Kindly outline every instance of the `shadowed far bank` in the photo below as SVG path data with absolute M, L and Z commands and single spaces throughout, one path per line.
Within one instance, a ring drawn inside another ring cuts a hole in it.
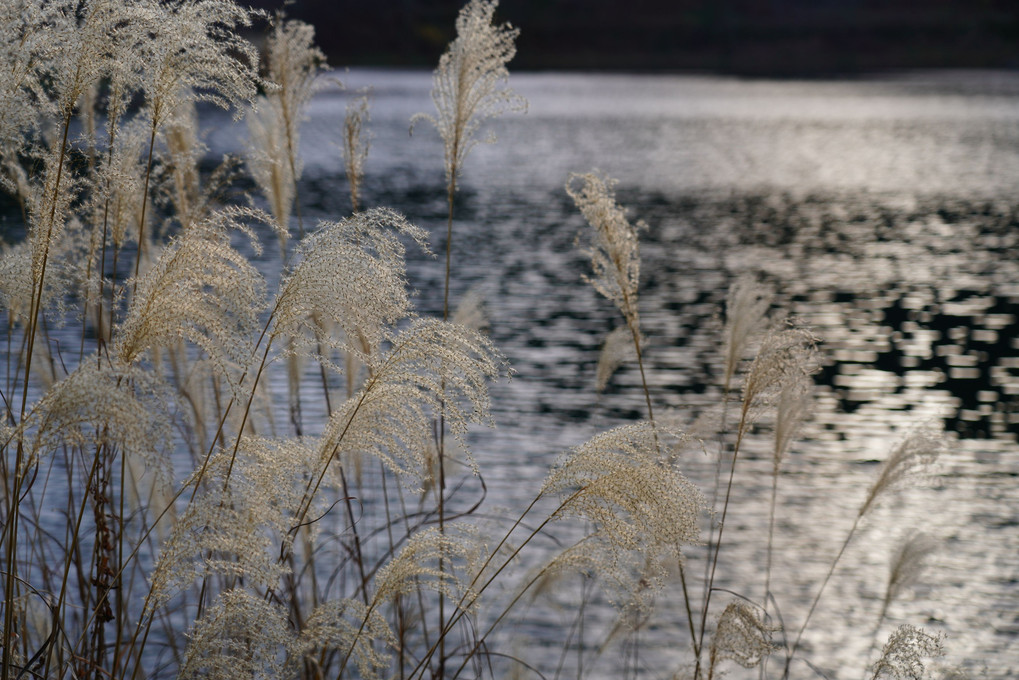
M 586 70 L 720 73 L 753 76 L 810 76 L 843 75 L 918 68 L 1019 68 L 1019 5 L 1007 0 L 936 0 L 920 3 L 909 0 L 636 0 L 624 3 L 611 0 L 513 0 L 500 4 L 498 18 L 521 29 L 514 70 Z M 457 0 L 404 0 L 368 4 L 353 0 L 297 0 L 285 6 L 288 15 L 315 25 L 321 46 L 333 66 L 431 66 L 453 36 L 452 25 L 460 4 Z M 251 5 L 274 12 L 284 7 L 282 0 L 254 0 Z

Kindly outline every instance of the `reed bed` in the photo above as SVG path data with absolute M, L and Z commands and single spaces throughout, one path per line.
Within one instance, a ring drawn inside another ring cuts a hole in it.
M 565 190 L 590 225 L 578 243 L 591 262 L 590 283 L 622 316 L 598 363 L 602 386 L 621 363 L 635 362 L 641 373 L 645 418 L 604 432 L 560 456 L 517 517 L 492 518 L 484 504 L 485 472 L 470 451 L 469 428 L 489 422 L 489 384 L 513 371 L 486 335 L 478 299 L 451 300 L 449 280 L 459 258 L 454 197 L 469 153 L 487 138 L 486 120 L 527 108 L 508 85 L 517 29 L 498 23 L 492 0 L 469 0 L 434 74 L 434 111 L 414 117 L 415 135 L 433 125 L 443 143 L 448 208 L 442 319 L 416 315 L 405 271 L 405 248 L 429 249 L 427 234 L 388 207 L 363 207 L 359 191 L 370 146 L 370 93 L 353 100 L 336 137 L 345 157 L 353 213 L 310 225 L 301 214 L 300 124 L 326 68 L 311 26 L 279 16 L 255 16 L 228 0 L 16 0 L 0 6 L 0 153 L 4 189 L 21 205 L 25 237 L 4 246 L 0 259 L 4 354 L 2 446 L 2 678 L 327 678 L 585 677 L 617 649 L 627 676 L 641 672 L 641 633 L 656 607 L 683 608 L 685 658 L 674 677 L 715 678 L 741 667 L 762 678 L 815 675 L 801 643 L 844 551 L 862 533 L 871 510 L 933 460 L 945 443 L 934 427 L 921 424 L 893 445 L 802 620 L 783 619 L 772 592 L 771 553 L 781 464 L 809 412 L 818 341 L 809 330 L 782 319 L 763 283 L 744 277 L 733 286 L 724 311 L 722 401 L 699 423 L 681 423 L 661 412 L 648 385 L 640 311 L 640 224 L 616 201 L 611 179 L 592 173 L 564 177 Z M 773 436 L 773 481 L 764 592 L 723 592 L 713 584 L 726 567 L 726 520 L 745 441 Z M 915 582 L 933 543 L 917 536 L 896 552 L 868 658 L 846 676 L 927 678 L 942 639 L 908 624 L 879 640 L 888 605 Z M 556 666 L 540 669 L 520 651 L 499 646 L 520 608 L 565 583 L 578 585 L 583 596 Z M 232 110 L 250 130 L 246 154 L 207 172 L 195 108 L 200 101 Z M 711 451 L 718 463 L 714 486 L 699 490 L 682 473 L 690 451 Z M 584 629 L 588 604 L 614 604 L 619 620 L 609 631 Z M 271 286 L 245 253 L 278 258 L 280 281 Z M 263 56 L 240 35 L 255 19 L 269 23 Z M 49 335 L 56 323 L 74 330 L 77 347 L 58 346 Z M 286 409 L 267 383 L 272 371 L 287 376 Z M 326 417 L 312 418 L 301 396 L 320 393 Z M 767 436 L 754 427 L 763 417 L 775 423 Z M 237 196 L 246 176 L 258 193 Z

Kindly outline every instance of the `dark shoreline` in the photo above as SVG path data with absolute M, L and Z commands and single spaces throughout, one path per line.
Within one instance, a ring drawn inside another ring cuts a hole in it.
M 967 0 L 932 0 L 921 5 L 907 0 L 848 0 L 839 3 L 814 0 L 634 0 L 624 3 L 610 0 L 502 0 L 496 17 L 521 29 L 512 70 L 543 70 L 704 74 L 758 77 L 842 77 L 892 70 L 933 69 L 1019 69 L 1019 3 L 997 0 L 977 4 Z M 286 7 L 287 15 L 314 24 L 320 44 L 333 66 L 433 67 L 448 42 L 455 37 L 455 19 L 463 0 L 393 0 L 382 3 L 365 3 L 354 0 L 297 0 Z M 273 12 L 281 8 L 282 0 L 253 0 L 256 7 Z

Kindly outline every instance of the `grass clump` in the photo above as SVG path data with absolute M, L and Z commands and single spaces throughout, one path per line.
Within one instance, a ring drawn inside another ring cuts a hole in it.
M 443 142 L 448 210 L 443 319 L 419 318 L 406 280 L 405 247 L 429 249 L 425 232 L 388 207 L 362 209 L 360 188 L 370 141 L 368 95 L 351 105 L 341 135 L 354 213 L 306 228 L 300 213 L 300 127 L 324 62 L 309 25 L 273 18 L 264 75 L 255 71 L 260 58 L 238 32 L 254 18 L 230 0 L 112 0 L 24 2 L 0 7 L 0 154 L 4 186 L 23 206 L 27 237 L 0 255 L 6 350 L 0 447 L 3 485 L 0 577 L 4 581 L 0 678 L 450 677 L 499 675 L 498 659 L 530 671 L 530 663 L 496 647 L 518 608 L 559 582 L 580 578 L 583 596 L 573 629 L 579 677 L 614 642 L 626 649 L 630 674 L 640 669 L 640 634 L 676 573 L 681 582 L 691 676 L 714 678 L 728 660 L 749 669 L 778 654 L 767 675 L 788 675 L 811 616 L 857 526 L 853 526 L 794 639 L 776 623 L 770 561 L 779 468 L 809 407 L 817 339 L 790 323 L 763 329 L 771 298 L 752 280 L 738 280 L 729 295 L 724 337 L 725 389 L 717 431 L 719 474 L 710 500 L 683 473 L 683 451 L 695 438 L 657 419 L 646 373 L 639 305 L 641 221 L 631 225 L 607 177 L 571 174 L 565 190 L 594 229 L 581 245 L 592 264 L 591 284 L 621 311 L 626 328 L 609 336 L 598 376 L 602 387 L 621 362 L 638 360 L 647 418 L 603 433 L 561 455 L 519 516 L 486 523 L 483 470 L 469 449 L 468 427 L 490 421 L 489 384 L 510 371 L 496 346 L 478 330 L 484 316 L 473 299 L 453 314 L 449 293 L 456 184 L 486 120 L 526 106 L 506 85 L 517 30 L 494 22 L 495 1 L 470 0 L 457 19 L 457 35 L 435 70 L 431 121 Z M 725 524 L 738 463 L 758 417 L 777 408 L 768 574 L 762 601 L 744 592 L 718 612 L 716 573 L 725 569 Z M 214 188 L 235 176 L 231 160 L 210 176 L 201 173 L 195 102 L 211 102 L 247 117 L 250 141 L 244 165 L 270 211 L 216 201 Z M 924 428 L 894 448 L 858 513 L 857 522 L 941 446 L 938 435 Z M 899 628 L 872 669 L 875 677 L 907 677 L 941 642 L 913 628 Z M 620 610 L 620 623 L 596 643 L 584 638 L 585 608 L 600 588 Z M 910 583 L 928 547 L 910 542 L 894 564 L 883 608 Z M 282 243 L 275 292 L 251 260 L 263 255 L 264 232 Z M 67 323 L 79 339 L 77 350 L 52 356 L 48 321 Z M 287 375 L 289 418 L 278 416 L 270 375 Z M 321 389 L 325 418 L 311 422 L 299 397 Z M 687 552 L 702 541 L 708 545 L 694 566 Z M 551 530 L 570 523 L 569 541 Z

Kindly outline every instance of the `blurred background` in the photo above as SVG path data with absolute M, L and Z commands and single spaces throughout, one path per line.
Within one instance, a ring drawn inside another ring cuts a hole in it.
M 618 180 L 618 201 L 650 226 L 641 236 L 641 315 L 650 388 L 656 405 L 684 430 L 721 401 L 720 319 L 728 287 L 748 273 L 775 291 L 774 315 L 792 314 L 823 338 L 814 411 L 781 471 L 777 578 L 771 587 L 788 621 L 799 621 L 891 444 L 921 421 L 943 424 L 952 444 L 932 479 L 882 506 L 849 551 L 805 640 L 817 669 L 795 668 L 794 677 L 853 677 L 894 627 L 905 622 L 947 635 L 947 663 L 969 676 L 1004 680 L 1019 675 L 1019 495 L 1019 127 L 1019 0 L 501 0 L 495 19 L 521 29 L 508 85 L 529 100 L 528 112 L 487 121 L 499 143 L 479 146 L 467 161 L 457 196 L 451 298 L 476 291 L 485 299 L 493 338 L 517 372 L 513 381 L 492 387 L 496 430 L 471 433 L 493 504 L 514 507 L 522 488 L 539 483 L 557 453 L 611 427 L 640 419 L 645 407 L 637 366 L 624 364 L 601 395 L 593 389 L 601 343 L 622 318 L 582 279 L 590 267 L 573 242 L 586 225 L 562 188 L 569 173 L 597 169 Z M 333 219 L 350 211 L 338 142 L 346 105 L 370 87 L 372 147 L 366 165 L 362 204 L 391 206 L 431 233 L 434 252 L 445 250 L 446 207 L 441 140 L 426 124 L 407 137 L 411 115 L 431 111 L 431 71 L 452 38 L 462 0 L 300 0 L 284 7 L 288 16 L 310 22 L 345 90 L 326 85 L 312 103 L 302 129 L 300 202 L 305 220 Z M 721 588 L 760 597 L 771 469 L 769 421 L 763 419 L 737 473 L 738 496 L 730 510 Z M 921 584 L 877 620 L 890 554 L 920 528 L 942 542 Z M 677 639 L 686 624 L 679 607 L 663 606 L 640 643 L 646 674 L 666 678 L 689 658 Z M 566 600 L 562 610 L 532 613 L 513 631 L 537 659 L 555 663 L 573 611 Z M 434 316 L 442 310 L 442 266 L 412 248 L 408 270 L 420 314 Z M 211 157 L 244 150 L 246 133 L 223 112 L 206 117 Z M 683 456 L 683 472 L 705 490 L 714 476 L 714 459 L 692 452 Z M 605 661 L 590 677 L 621 678 L 621 657 Z M 611 627 L 613 609 L 604 607 L 591 623 Z M 280 10 L 280 0 L 258 0 L 263 10 Z M 705 563 L 696 546 L 687 553 L 692 564 Z
M 812 75 L 847 74 L 887 69 L 942 68 L 1019 68 L 1019 3 L 1012 0 L 628 0 L 503 0 L 497 17 L 522 29 L 514 70 L 570 69 L 711 72 L 750 75 Z M 285 7 L 288 15 L 316 25 L 321 45 L 333 66 L 375 65 L 402 66 L 432 66 L 454 34 L 454 22 L 461 0 L 296 0 Z M 252 5 L 275 12 L 283 6 L 281 0 L 255 0 Z

